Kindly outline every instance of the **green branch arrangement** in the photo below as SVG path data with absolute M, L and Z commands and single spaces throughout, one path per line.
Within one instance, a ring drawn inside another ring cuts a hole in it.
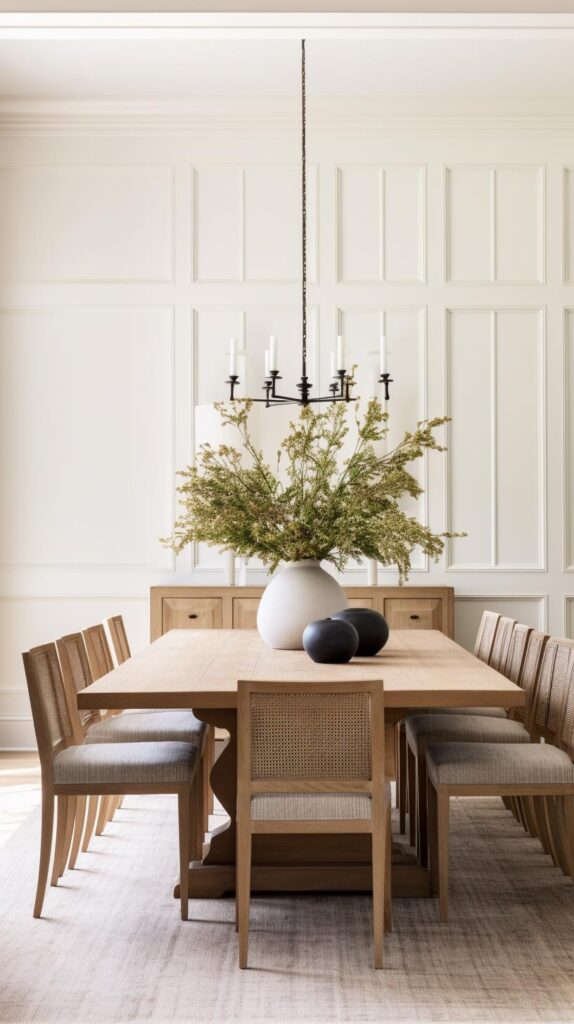
M 178 488 L 184 509 L 175 524 L 173 536 L 162 541 L 179 554 L 190 542 L 205 542 L 247 557 L 258 556 L 271 572 L 283 561 L 314 559 L 329 561 L 341 571 L 351 559 L 369 558 L 398 569 L 400 581 L 407 579 L 413 551 L 417 546 L 435 561 L 442 554 L 445 538 L 462 534 L 436 534 L 400 508 L 400 500 L 406 496 L 417 498 L 423 489 L 406 467 L 430 449 L 444 451 L 433 432 L 447 421 L 446 417 L 422 421 L 391 451 L 379 454 L 388 433 L 388 415 L 378 400 L 372 399 L 361 417 L 358 403 L 353 407 L 358 439 L 351 455 L 343 460 L 342 452 L 349 429 L 347 410 L 343 403 L 330 405 L 322 412 L 304 406 L 280 447 L 274 472 L 253 440 L 249 427 L 250 401 L 216 405 L 224 424 L 238 431 L 243 451 L 225 444 L 215 448 L 208 444 L 200 446 L 195 465 L 182 472 L 183 484 Z

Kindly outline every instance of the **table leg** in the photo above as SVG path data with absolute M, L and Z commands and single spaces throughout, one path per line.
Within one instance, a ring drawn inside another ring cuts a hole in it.
M 327 835 L 254 835 L 252 881 L 253 891 L 372 891 L 371 838 L 368 834 L 342 834 L 335 837 Z M 209 846 L 202 861 L 191 861 L 189 872 L 189 898 L 212 898 L 235 892 L 235 852 L 236 836 L 235 821 L 237 769 L 236 711 L 226 709 L 193 709 L 197 718 L 228 732 L 229 737 L 211 772 L 211 788 L 231 820 L 211 833 Z M 394 896 L 431 896 L 430 873 L 417 864 L 413 851 L 403 845 L 393 844 L 392 871 L 392 891 Z M 179 899 L 179 885 L 173 894 Z M 395 726 L 389 721 L 389 732 Z

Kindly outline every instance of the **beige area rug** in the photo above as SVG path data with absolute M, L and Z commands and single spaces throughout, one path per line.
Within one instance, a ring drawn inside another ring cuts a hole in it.
M 81 855 L 76 871 L 66 873 L 59 888 L 48 890 L 42 921 L 31 918 L 39 835 L 39 814 L 36 808 L 0 850 L 0 1021 L 70 1024 L 94 1022 L 273 1021 L 513 1021 L 574 1021 L 574 885 L 558 871 L 497 800 L 453 801 L 452 883 L 451 924 L 439 925 L 435 900 L 394 900 L 394 932 L 386 940 L 386 969 L 372 970 L 370 900 L 362 895 L 266 896 L 252 901 L 251 970 L 239 972 L 232 900 L 192 901 L 189 923 L 181 923 L 170 885 L 176 870 L 176 808 L 171 798 L 130 798 L 89 854 Z

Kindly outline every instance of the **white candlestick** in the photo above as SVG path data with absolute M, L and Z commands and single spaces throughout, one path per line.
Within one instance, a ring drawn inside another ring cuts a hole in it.
M 337 361 L 337 368 L 339 371 L 345 369 L 345 361 L 344 346 L 343 337 L 339 335 L 337 338 L 337 347 L 336 351 Z
M 235 551 L 225 551 L 224 574 L 224 582 L 226 586 L 233 586 L 235 583 Z
M 331 377 L 334 378 L 337 376 L 336 371 L 336 360 L 335 353 L 331 351 L 330 357 L 331 373 Z
M 369 586 L 376 586 L 378 581 L 378 567 L 376 559 L 368 559 L 367 566 L 367 581 Z
M 388 373 L 388 354 L 387 341 L 384 335 L 380 339 L 380 360 L 381 374 L 385 374 Z
M 235 338 L 231 338 L 230 341 L 229 365 L 230 369 L 229 370 L 230 376 L 237 376 L 237 341 Z
M 269 367 L 270 371 L 275 371 L 278 369 L 277 364 L 277 340 L 275 336 L 270 336 L 270 363 Z
M 269 350 L 265 350 L 265 374 L 264 372 L 265 379 L 269 379 L 270 375 L 270 357 Z

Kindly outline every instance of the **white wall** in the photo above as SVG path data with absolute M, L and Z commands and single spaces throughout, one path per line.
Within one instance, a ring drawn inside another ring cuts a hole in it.
M 121 611 L 136 649 L 147 637 L 149 584 L 222 582 L 221 557 L 204 547 L 175 560 L 157 541 L 170 530 L 175 504 L 174 471 L 192 460 L 195 406 L 224 398 L 229 335 L 242 338 L 244 392 L 259 388 L 266 337 L 278 334 L 286 386 L 299 373 L 299 142 L 296 122 L 217 118 L 210 122 L 96 113 L 90 117 L 28 114 L 0 128 L 0 746 L 26 746 L 32 739 L 20 651 Z M 411 582 L 455 586 L 457 637 L 468 645 L 485 605 L 552 631 L 574 635 L 574 472 L 574 418 L 568 413 L 574 385 L 574 137 L 571 124 L 524 122 L 508 124 L 430 119 L 395 124 L 359 114 L 345 118 L 327 117 L 310 127 L 310 345 L 313 383 L 325 390 L 334 335 L 341 329 L 359 366 L 359 391 L 372 393 L 379 335 L 384 327 L 391 344 L 393 434 L 427 415 L 452 415 L 448 459 L 433 454 L 421 471 L 427 488 L 419 510 L 434 528 L 466 529 L 468 538 L 451 542 L 438 567 L 417 559 Z M 355 566 L 347 579 L 363 583 L 365 570 Z M 255 565 L 248 572 L 250 583 L 264 579 Z M 394 572 L 379 573 L 381 582 L 395 582 Z

